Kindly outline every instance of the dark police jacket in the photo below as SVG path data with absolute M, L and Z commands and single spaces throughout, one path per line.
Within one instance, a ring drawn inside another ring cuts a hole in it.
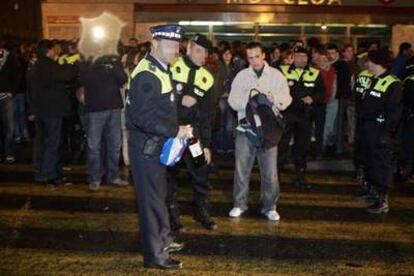
M 211 143 L 211 134 L 212 124 L 211 117 L 213 106 L 212 102 L 214 99 L 213 91 L 214 79 L 211 73 L 206 68 L 195 65 L 186 55 L 185 57 L 181 57 L 172 65 L 171 69 L 172 78 L 174 82 L 178 96 L 177 100 L 178 106 L 178 121 L 179 125 L 184 125 L 191 124 L 195 129 L 197 135 L 199 135 L 203 147 L 209 148 Z M 182 99 L 184 95 L 195 97 L 197 101 L 195 105 L 189 108 L 182 105 Z
M 359 120 L 367 120 L 376 121 L 379 123 L 384 123 L 384 131 L 395 131 L 396 127 L 397 127 L 401 112 L 400 104 L 402 89 L 402 85 L 399 79 L 388 71 L 378 77 L 372 76 L 370 79 L 370 83 L 364 91 L 357 105 L 357 115 Z
M 163 140 L 170 137 L 175 137 L 178 133 L 176 96 L 169 73 L 153 56 L 149 55 L 141 60 L 132 73 L 126 100 L 126 119 L 127 129 L 132 132 L 139 132 L 149 138 L 157 137 Z
M 404 86 L 402 96 L 403 112 L 403 117 L 410 117 L 410 119 L 412 119 L 414 115 L 414 74 L 410 76 L 409 76 L 405 79 L 403 84 Z M 409 118 L 404 118 L 407 119 Z
M 321 103 L 325 94 L 325 85 L 323 80 L 318 69 L 308 66 L 302 69 L 294 67 L 296 65 L 282 65 L 280 68 L 281 71 L 287 79 L 290 88 L 290 92 L 292 99 L 292 103 L 284 112 L 285 115 L 305 115 L 308 113 L 310 106 L 305 104 L 302 99 L 307 96 L 312 97 L 314 103 Z

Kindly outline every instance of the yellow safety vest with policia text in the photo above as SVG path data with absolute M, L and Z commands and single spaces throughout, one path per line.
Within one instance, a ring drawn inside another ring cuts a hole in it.
M 315 82 L 319 75 L 319 70 L 316 69 L 311 67 L 307 70 L 297 68 L 293 69 L 291 69 L 289 65 L 283 65 L 279 68 L 281 68 L 283 74 L 284 74 L 288 81 L 289 86 L 292 87 L 298 82 L 302 81 L 304 86 L 307 87 L 315 87 Z
M 193 91 L 184 91 L 187 84 L 192 81 L 190 77 L 191 68 L 187 65 L 181 56 L 172 66 L 170 70 L 172 75 L 172 78 L 176 84 L 176 90 L 179 95 L 184 93 L 192 95 L 201 98 L 210 90 L 214 83 L 214 79 L 210 72 L 206 69 L 202 67 L 198 68 L 195 72 L 193 84 Z

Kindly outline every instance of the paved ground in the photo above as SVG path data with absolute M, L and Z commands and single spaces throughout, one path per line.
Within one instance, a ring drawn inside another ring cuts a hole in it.
M 192 219 L 191 189 L 183 170 L 180 174 L 180 201 L 183 218 L 187 231 L 180 237 L 187 245 L 176 257 L 184 262 L 184 269 L 166 274 L 185 275 L 376 275 L 414 275 L 414 180 L 402 187 L 397 185 L 391 197 L 391 212 L 383 217 L 366 214 L 363 203 L 353 200 L 357 187 L 349 173 L 314 173 L 308 179 L 315 187 L 310 191 L 302 191 L 292 186 L 290 173 L 283 173 L 281 178 L 281 197 L 278 207 L 281 217 L 280 223 L 272 223 L 259 216 L 259 176 L 257 170 L 253 174 L 250 197 L 250 209 L 241 219 L 230 219 L 227 215 L 232 205 L 232 181 L 233 169 L 230 162 L 225 162 L 221 169 L 210 175 L 214 190 L 211 195 L 212 215 L 220 227 L 213 232 L 202 229 Z M 67 176 L 72 185 L 51 189 L 32 182 L 32 166 L 25 164 L 7 165 L 1 164 L 0 169 L 0 275 L 156 275 L 164 272 L 143 269 L 139 241 L 137 213 L 133 186 L 122 188 L 103 186 L 100 192 L 92 194 L 87 191 L 83 166 L 73 166 Z

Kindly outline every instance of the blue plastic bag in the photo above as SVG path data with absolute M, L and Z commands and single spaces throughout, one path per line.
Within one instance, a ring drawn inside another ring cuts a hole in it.
M 179 162 L 187 146 L 187 140 L 185 139 L 174 138 L 170 138 L 164 143 L 160 157 L 160 162 L 164 165 L 169 166 L 173 166 L 178 162 Z

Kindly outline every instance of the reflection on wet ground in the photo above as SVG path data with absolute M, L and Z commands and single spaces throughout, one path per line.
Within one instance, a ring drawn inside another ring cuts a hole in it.
M 299 190 L 291 184 L 292 175 L 288 172 L 281 175 L 281 197 L 278 205 L 281 221 L 277 223 L 269 222 L 260 215 L 260 189 L 259 177 L 257 169 L 252 178 L 249 209 L 240 219 L 229 219 L 228 212 L 232 206 L 232 166 L 228 162 L 211 175 L 212 192 L 211 197 L 212 215 L 220 227 L 215 231 L 210 232 L 201 228 L 192 218 L 193 213 L 192 192 L 184 171 L 180 171 L 178 178 L 180 189 L 180 209 L 186 229 L 179 237 L 187 246 L 176 257 L 184 261 L 184 269 L 174 274 L 182 275 L 258 274 L 262 275 L 337 274 L 341 275 L 360 274 L 372 275 L 379 274 L 414 274 L 414 182 L 396 186 L 391 197 L 391 210 L 389 214 L 380 216 L 369 215 L 365 211 L 366 204 L 353 200 L 358 188 L 355 182 L 348 174 L 314 173 L 307 178 L 314 185 L 310 191 Z M 72 185 L 50 189 L 32 181 L 32 172 L 29 165 L 0 165 L 0 275 L 57 274 L 97 274 L 114 275 L 145 274 L 152 275 L 157 272 L 143 269 L 140 248 L 137 211 L 133 185 L 124 189 L 104 185 L 97 194 L 88 193 L 83 166 L 75 166 L 67 175 Z

